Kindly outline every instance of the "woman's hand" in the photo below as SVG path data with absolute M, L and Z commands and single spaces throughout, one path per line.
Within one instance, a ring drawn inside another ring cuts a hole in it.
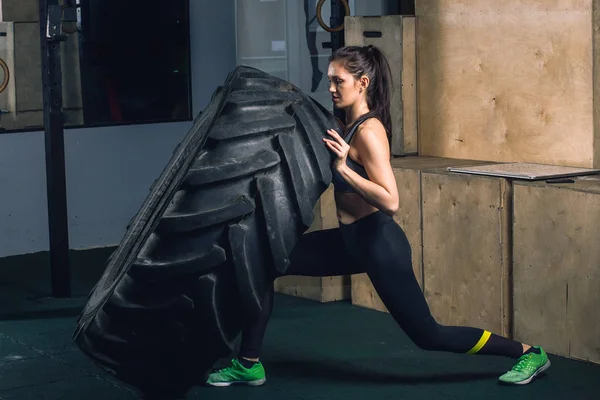
M 329 149 L 332 150 L 337 157 L 333 164 L 333 168 L 338 171 L 343 168 L 346 164 L 348 154 L 350 147 L 342 137 L 333 129 L 330 129 L 326 131 L 333 139 L 323 138 L 323 140 Z

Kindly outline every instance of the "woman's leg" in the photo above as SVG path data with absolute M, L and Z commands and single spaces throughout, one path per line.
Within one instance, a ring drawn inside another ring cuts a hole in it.
M 259 357 L 265 332 L 273 309 L 274 291 L 274 285 L 272 281 L 266 294 L 262 304 L 262 310 L 258 317 L 247 322 L 242 330 L 241 346 L 237 356 L 243 364 L 248 367 L 252 365 L 252 362 L 257 362 Z M 244 361 L 253 361 L 249 363 Z
M 548 368 L 547 357 L 541 348 L 533 348 L 482 329 L 462 326 L 443 326 L 436 322 L 431 313 L 423 293 L 415 277 L 412 266 L 410 245 L 402 229 L 390 218 L 380 217 L 380 221 L 365 225 L 360 228 L 346 229 L 345 240 L 355 242 L 354 246 L 358 251 L 367 268 L 367 272 L 377 292 L 395 320 L 417 346 L 425 350 L 444 351 L 457 353 L 504 356 L 516 359 L 521 357 L 525 351 L 535 353 L 531 362 L 540 364 L 537 368 Z
M 294 248 L 290 255 L 290 263 L 285 275 L 322 276 L 330 276 L 347 275 L 364 272 L 359 264 L 349 256 L 344 246 L 340 231 L 336 229 L 315 231 L 305 234 Z M 259 358 L 260 350 L 266 329 L 273 307 L 274 288 L 272 284 L 265 298 L 261 314 L 255 319 L 248 322 L 243 329 L 241 345 L 238 356 L 244 359 L 255 360 Z
M 331 229 L 311 232 L 303 235 L 298 243 L 290 254 L 290 263 L 285 275 L 326 276 L 347 275 L 364 272 L 354 259 L 349 256 L 345 248 L 339 229 Z M 272 283 L 263 302 L 262 312 L 257 317 L 246 324 L 242 331 L 241 345 L 237 359 L 234 359 L 231 366 L 210 374 L 206 383 L 212 386 L 228 386 L 234 384 L 242 384 L 254 386 L 262 385 L 266 380 L 265 371 L 263 365 L 258 361 L 263 340 L 273 307 L 274 290 Z
M 363 243 L 364 262 L 368 262 L 367 273 L 377 292 L 393 317 L 416 345 L 422 349 L 477 354 L 492 354 L 518 357 L 524 352 L 521 344 L 492 334 L 479 328 L 444 326 L 438 324 L 432 316 L 424 295 L 416 279 L 413 270 L 410 244 L 401 228 L 393 220 L 382 219 L 380 223 L 363 227 L 367 230 L 359 231 L 355 241 Z

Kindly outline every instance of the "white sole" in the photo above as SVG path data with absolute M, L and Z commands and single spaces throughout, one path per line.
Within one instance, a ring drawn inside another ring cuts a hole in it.
M 254 387 L 263 385 L 266 381 L 266 377 L 261 379 L 252 381 L 243 381 L 223 382 L 207 383 L 207 385 L 215 387 L 226 387 L 234 385 L 236 385 L 254 386 Z
M 516 385 L 522 385 L 529 384 L 535 377 L 548 369 L 551 365 L 551 363 L 549 359 L 545 364 L 536 371 L 532 376 L 527 379 L 520 382 L 501 382 L 505 384 Z

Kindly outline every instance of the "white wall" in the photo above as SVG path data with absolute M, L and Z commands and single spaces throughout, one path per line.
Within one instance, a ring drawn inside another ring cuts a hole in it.
M 65 130 L 65 141 L 70 248 L 77 249 L 118 245 L 129 221 L 137 211 L 149 192 L 150 185 L 158 177 L 171 156 L 174 148 L 192 126 L 190 122 L 86 129 Z M 0 134 L 0 257 L 49 250 L 44 144 L 44 132 Z M 234 14 L 233 1 L 190 0 L 191 20 L 192 95 L 195 115 L 201 111 L 210 100 L 213 92 L 236 65 Z

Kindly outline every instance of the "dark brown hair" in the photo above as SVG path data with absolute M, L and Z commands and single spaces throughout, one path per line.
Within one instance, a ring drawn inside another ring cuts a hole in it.
M 388 138 L 391 138 L 392 126 L 390 112 L 391 93 L 390 90 L 392 84 L 391 71 L 387 59 L 379 48 L 371 45 L 367 46 L 346 46 L 338 49 L 330 56 L 329 61 L 342 61 L 345 69 L 358 80 L 363 76 L 367 76 L 370 81 L 367 91 L 367 102 L 370 112 L 360 118 L 362 120 L 372 117 L 378 118 L 386 129 Z

